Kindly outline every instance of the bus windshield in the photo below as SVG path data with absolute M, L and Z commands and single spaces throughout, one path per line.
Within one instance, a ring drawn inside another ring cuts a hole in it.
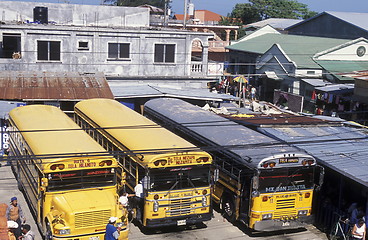
M 262 193 L 268 193 L 288 191 L 295 191 L 313 188 L 314 184 L 313 178 L 313 174 L 314 168 L 286 168 L 282 169 L 274 169 L 270 171 L 261 171 L 259 178 L 259 188 L 258 190 Z
M 111 186 L 115 184 L 115 169 L 111 168 L 103 168 L 99 169 L 93 169 L 73 171 L 50 173 L 47 176 L 49 180 L 48 190 L 50 191 L 71 190 L 76 189 L 91 188 L 98 187 Z
M 159 169 L 151 169 L 150 173 L 151 177 L 151 191 L 163 191 L 183 189 L 194 188 L 209 186 L 210 182 L 209 180 L 210 166 L 185 166 L 187 167 L 182 167 Z

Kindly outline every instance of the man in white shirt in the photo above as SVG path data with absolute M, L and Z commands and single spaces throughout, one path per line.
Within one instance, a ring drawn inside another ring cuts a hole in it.
M 27 224 L 23 224 L 21 229 L 23 234 L 24 235 L 20 237 L 20 239 L 25 240 L 35 240 L 35 235 L 31 230 L 31 229 L 30 225 Z

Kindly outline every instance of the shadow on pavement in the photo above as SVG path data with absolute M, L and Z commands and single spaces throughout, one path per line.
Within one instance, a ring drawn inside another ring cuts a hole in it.
M 204 223 L 198 223 L 193 225 L 183 226 L 172 226 L 156 228 L 147 228 L 143 226 L 135 221 L 131 222 L 137 227 L 138 227 L 143 234 L 148 235 L 158 234 L 167 233 L 175 233 L 180 232 L 197 229 L 202 229 L 207 228 L 207 225 Z

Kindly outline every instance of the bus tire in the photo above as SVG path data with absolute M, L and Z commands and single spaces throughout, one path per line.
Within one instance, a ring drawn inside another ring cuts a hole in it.
M 226 218 L 231 222 L 234 222 L 235 220 L 235 205 L 234 201 L 232 197 L 228 195 L 225 195 L 223 199 L 221 201 L 221 207 L 223 215 Z
M 18 180 L 17 184 L 18 188 L 19 191 L 23 192 L 23 188 L 20 182 Z
M 16 175 L 17 175 L 17 186 L 19 191 L 23 192 L 23 187 L 20 181 L 20 177 L 19 170 Z
M 45 238 L 43 239 L 48 240 L 52 240 L 53 238 L 51 228 L 49 223 L 47 221 L 46 225 L 46 229 Z

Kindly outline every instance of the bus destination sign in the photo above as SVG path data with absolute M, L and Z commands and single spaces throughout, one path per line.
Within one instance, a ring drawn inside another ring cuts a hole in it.
M 194 163 L 195 159 L 195 156 L 175 156 L 173 157 L 169 157 L 168 160 L 168 165 L 181 165 L 190 164 Z
M 299 159 L 297 158 L 280 158 L 279 160 L 279 164 L 295 163 L 298 163 L 299 161 Z
M 77 168 L 81 168 L 96 167 L 96 162 L 93 162 L 88 159 L 86 160 L 74 160 L 74 162 L 69 164 L 68 163 L 68 168 L 72 168 L 70 169 Z

